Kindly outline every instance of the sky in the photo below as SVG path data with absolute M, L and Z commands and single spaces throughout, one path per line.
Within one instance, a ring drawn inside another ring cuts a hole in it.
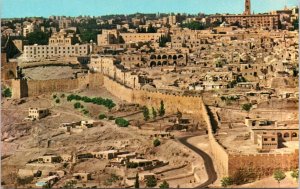
M 190 13 L 195 14 L 200 12 L 208 14 L 221 13 L 227 13 L 238 14 L 244 11 L 244 0 L 2 0 L 0 5 L 1 9 L 1 18 L 9 18 L 39 16 L 48 17 L 52 15 L 63 16 L 61 15 L 70 16 L 76 16 L 83 15 L 98 16 L 110 14 L 130 14 L 138 12 L 145 13 L 172 13 L 170 12 L 179 13 Z M 268 12 L 271 10 L 282 9 L 286 5 L 289 7 L 298 5 L 298 0 L 251 0 L 252 11 L 259 13 Z

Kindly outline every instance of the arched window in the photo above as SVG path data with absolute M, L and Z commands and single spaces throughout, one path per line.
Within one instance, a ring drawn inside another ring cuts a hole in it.
M 284 138 L 288 138 L 289 137 L 289 133 L 284 133 Z

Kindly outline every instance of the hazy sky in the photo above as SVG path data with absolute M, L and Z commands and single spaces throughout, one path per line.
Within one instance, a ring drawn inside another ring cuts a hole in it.
M 242 13 L 244 9 L 244 0 L 1 0 L 1 17 L 4 18 L 18 17 L 33 16 L 42 16 L 47 17 L 51 15 L 64 15 L 68 16 L 89 15 L 94 16 L 110 14 L 127 14 L 139 12 L 148 13 L 155 13 L 159 12 L 168 13 L 172 12 L 179 13 L 197 13 L 201 12 L 210 14 L 211 13 Z M 298 5 L 298 0 L 251 0 L 252 4 L 252 11 L 259 12 L 267 12 L 276 9 L 282 9 L 285 5 L 292 6 Z

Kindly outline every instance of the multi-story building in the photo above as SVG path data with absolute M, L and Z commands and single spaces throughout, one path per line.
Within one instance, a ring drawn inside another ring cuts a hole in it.
M 250 4 L 250 0 L 246 0 L 245 3 L 245 10 L 244 14 L 240 15 L 217 15 L 210 17 L 211 22 L 215 22 L 217 21 L 222 22 L 226 22 L 231 25 L 236 24 L 237 24 L 243 27 L 267 28 L 270 29 L 278 29 L 280 20 L 278 14 L 251 14 Z
M 38 45 L 24 46 L 24 55 L 23 53 L 24 58 L 29 59 L 35 59 L 37 58 L 44 59 L 56 57 L 64 57 L 81 56 L 85 56 L 89 54 L 90 49 L 88 44 L 85 44 L 81 45 L 77 44 L 75 45 Z
M 23 29 L 23 36 L 26 37 L 28 36 L 28 34 L 38 30 L 38 28 L 36 24 L 34 23 L 33 23 L 26 25 Z

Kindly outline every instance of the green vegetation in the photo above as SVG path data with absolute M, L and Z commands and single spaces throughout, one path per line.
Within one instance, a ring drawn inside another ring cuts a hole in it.
M 206 28 L 204 24 L 199 22 L 193 21 L 194 22 L 186 23 L 181 25 L 182 28 L 188 28 L 192 30 L 204 30 Z
M 60 99 L 58 97 L 55 101 L 57 104 L 60 103 Z
M 27 177 L 22 178 L 18 177 L 17 180 L 17 184 L 20 185 L 25 186 L 23 185 L 30 184 L 33 180 L 33 176 L 29 176 Z
M 243 104 L 242 107 L 242 109 L 248 112 L 251 110 L 252 106 L 252 104 L 250 103 L 246 103 L 248 104 Z
M 275 171 L 273 175 L 274 178 L 278 183 L 280 186 L 280 182 L 285 179 L 286 175 L 285 174 L 282 170 L 278 169 L 276 170 Z
M 128 127 L 129 123 L 130 122 L 123 118 L 117 118 L 116 117 L 115 122 L 119 127 Z
M 114 116 L 110 116 L 109 115 L 108 120 L 115 120 Z
M 155 139 L 153 142 L 154 147 L 156 147 L 160 145 L 161 143 L 159 139 Z
M 161 117 L 165 115 L 165 113 L 164 102 L 162 101 L 161 100 L 159 112 L 159 116 L 161 116 Z
M 80 101 L 82 101 L 86 103 L 92 103 L 98 105 L 102 105 L 109 109 L 110 110 L 117 105 L 110 99 L 104 99 L 100 97 L 88 98 L 90 97 L 84 96 L 82 97 L 78 95 L 76 95 L 72 94 L 67 97 L 68 102 L 69 101 L 75 100 Z
M 74 105 L 74 108 L 77 109 L 81 108 L 82 106 L 80 102 L 76 102 Z
M 152 115 L 154 119 L 157 117 L 157 112 L 154 108 L 153 106 L 152 109 Z
M 65 94 L 61 94 L 61 98 L 64 98 L 65 96 Z
M 227 187 L 233 184 L 233 179 L 230 177 L 224 177 L 221 179 L 221 183 L 222 187 Z
M 9 88 L 3 88 L 2 92 L 2 96 L 5 97 L 11 97 L 12 95 L 11 89 Z
M 299 176 L 299 171 L 300 170 L 296 169 L 294 170 L 293 170 L 291 174 L 292 178 L 294 178 L 298 180 Z
M 104 114 L 101 114 L 97 117 L 101 120 L 106 118 L 108 117 Z
M 119 180 L 121 180 L 123 179 L 119 176 L 115 174 L 111 174 L 111 178 L 107 179 L 105 183 L 105 185 L 110 185 L 108 186 L 113 185 L 111 184 Z
M 144 107 L 142 108 L 143 110 L 143 114 L 145 122 L 146 121 L 150 119 L 149 110 L 146 106 L 142 106 Z
M 135 179 L 134 187 L 137 188 L 139 188 L 139 176 L 137 172 Z
M 76 188 L 75 187 L 75 186 L 77 183 L 77 181 L 75 180 L 70 180 L 65 183 L 63 188 L 70 189 Z
M 159 47 L 166 47 L 166 43 L 169 42 L 171 42 L 171 38 L 168 34 L 167 36 L 163 36 L 159 38 Z
M 294 20 L 292 24 L 293 24 L 294 28 L 294 30 L 299 30 L 299 19 L 295 19 L 297 20 Z
M 55 94 L 51 97 L 53 97 L 53 99 L 57 98 L 57 95 Z
M 89 114 L 89 111 L 85 109 L 84 110 L 83 108 L 82 113 L 85 115 Z
M 138 163 L 130 162 L 129 161 L 126 165 L 127 168 L 137 168 L 138 167 Z
M 47 45 L 48 43 L 48 42 L 50 35 L 51 34 L 40 31 L 36 31 L 29 33 L 27 37 L 28 43 L 30 45 L 38 44 L 39 45 Z
M 255 181 L 257 178 L 256 172 L 253 169 L 249 168 L 242 168 L 240 169 L 234 173 L 233 178 L 232 176 L 233 182 L 233 183 L 239 185 L 244 184 Z
M 166 189 L 170 188 L 169 187 L 169 185 L 167 181 L 163 181 L 163 183 L 159 185 L 159 188 Z
M 155 187 L 157 185 L 157 181 L 155 177 L 150 177 L 148 178 L 147 178 L 146 182 L 146 186 L 149 187 Z

